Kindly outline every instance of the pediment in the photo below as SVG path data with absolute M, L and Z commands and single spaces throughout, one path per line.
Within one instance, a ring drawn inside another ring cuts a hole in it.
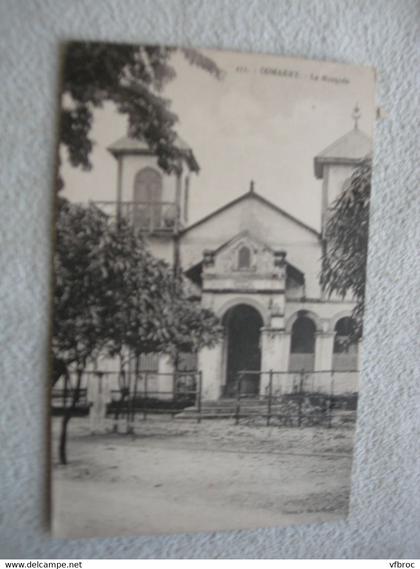
M 304 279 L 304 273 L 286 261 L 286 252 L 282 250 L 276 250 L 247 230 L 239 233 L 231 239 L 215 249 L 207 249 L 203 251 L 201 261 L 186 271 L 186 276 L 193 282 L 201 288 L 207 282 L 206 288 L 218 289 L 223 288 L 231 290 L 238 289 L 255 289 L 262 290 L 293 289 L 300 297 L 303 293 Z
M 270 246 L 254 236 L 248 231 L 243 231 L 214 251 L 205 251 L 204 256 L 204 265 L 207 273 L 222 274 L 227 274 L 234 273 L 239 275 L 254 274 L 266 274 L 275 271 L 275 253 Z

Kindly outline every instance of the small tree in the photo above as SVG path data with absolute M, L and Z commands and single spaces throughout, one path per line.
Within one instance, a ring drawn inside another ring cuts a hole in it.
M 172 276 L 167 264 L 153 256 L 148 250 L 141 233 L 122 218 L 118 224 L 112 224 L 109 231 L 109 237 L 104 256 L 104 262 L 106 277 L 103 282 L 104 290 L 102 296 L 105 300 L 101 314 L 107 334 L 106 341 L 106 351 L 110 356 L 120 358 L 120 377 L 126 377 L 126 366 L 134 357 L 137 374 L 141 355 L 160 351 L 164 337 L 161 314 L 162 308 L 166 301 L 166 292 L 170 287 Z M 122 400 L 128 394 L 126 389 L 121 391 Z
M 202 307 L 198 301 L 188 298 L 184 288 L 178 291 L 177 297 L 169 299 L 168 308 L 165 312 L 165 329 L 167 330 L 165 344 L 163 347 L 163 351 L 171 356 L 176 364 L 179 352 L 196 353 L 203 347 L 212 347 L 221 340 L 222 332 L 220 321 L 213 312 Z
M 356 300 L 356 304 L 353 314 L 355 324 L 353 340 L 359 339 L 362 334 L 362 322 L 365 298 L 366 266 L 367 260 L 369 217 L 372 166 L 370 157 L 362 160 L 351 176 L 345 183 L 343 191 L 331 206 L 325 233 L 325 245 L 322 259 L 321 284 L 323 290 L 330 294 L 336 293 L 343 297 L 349 293 L 353 294 Z
M 171 356 L 176 366 L 179 352 L 197 352 L 200 347 L 214 345 L 220 338 L 219 321 L 211 311 L 204 309 L 196 302 L 189 298 L 182 280 L 167 263 L 154 257 L 148 250 L 141 235 L 127 222 L 121 220 L 118 225 L 114 225 L 110 232 L 110 239 L 105 254 L 106 258 L 105 262 L 107 277 L 104 282 L 105 290 L 101 297 L 109 299 L 103 307 L 104 328 L 108 333 L 107 349 L 109 356 L 120 356 L 121 368 L 128 362 L 122 358 L 127 353 L 134 359 L 136 382 L 139 375 L 139 363 L 142 355 L 154 353 L 165 353 Z
M 67 464 L 66 447 L 67 427 L 79 400 L 83 371 L 88 363 L 95 360 L 100 353 L 120 357 L 122 371 L 126 362 L 125 355 L 134 356 L 138 376 L 140 355 L 161 352 L 167 353 L 175 358 L 179 350 L 195 351 L 204 345 L 213 345 L 220 335 L 217 317 L 188 298 L 179 276 L 175 275 L 170 266 L 150 253 L 140 233 L 124 220 L 114 223 L 95 206 L 84 207 L 60 200 L 57 224 L 57 240 L 54 261 L 56 284 L 54 291 L 54 305 L 52 346 L 54 367 L 53 382 L 64 375 L 67 387 L 71 369 L 75 369 L 77 378 L 70 406 L 64 410 L 59 450 L 60 462 Z
M 77 371 L 76 385 L 71 390 L 72 397 L 69 407 L 64 408 L 59 450 L 60 460 L 64 465 L 67 461 L 66 452 L 66 436 L 68 423 L 80 398 L 80 391 L 83 371 L 89 361 L 93 360 L 102 346 L 104 334 L 99 330 L 102 324 L 101 315 L 102 300 L 99 294 L 103 277 L 102 252 L 108 225 L 107 218 L 100 210 L 93 206 L 87 208 L 70 203 L 60 198 L 57 219 L 57 233 L 54 260 L 55 282 L 53 302 L 52 357 L 53 370 L 52 380 L 55 384 L 61 376 L 65 379 L 65 391 L 69 387 L 71 367 Z

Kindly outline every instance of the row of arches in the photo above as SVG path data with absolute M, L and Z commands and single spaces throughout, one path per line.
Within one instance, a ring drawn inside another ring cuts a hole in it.
M 224 314 L 222 321 L 225 331 L 226 363 L 226 385 L 233 384 L 239 371 L 247 370 L 250 374 L 250 381 L 252 385 L 252 372 L 258 373 L 261 369 L 261 329 L 264 325 L 263 318 L 258 310 L 251 305 L 243 303 L 231 306 Z M 289 371 L 313 371 L 315 366 L 315 353 L 317 338 L 317 325 L 314 319 L 305 311 L 300 311 L 293 320 L 290 329 L 290 347 L 288 365 Z M 350 316 L 342 316 L 335 320 L 332 361 L 329 368 L 335 371 L 343 371 L 356 370 L 358 364 L 357 343 L 351 339 L 355 324 Z
M 314 369 L 316 334 L 316 325 L 313 319 L 303 313 L 297 317 L 292 326 L 291 331 L 291 339 L 289 369 L 292 371 L 303 369 L 309 371 Z M 353 339 L 354 328 L 355 324 L 352 318 L 348 316 L 343 316 L 336 321 L 333 332 L 334 332 L 333 354 L 332 361 L 332 370 L 340 371 L 357 369 L 357 344 Z

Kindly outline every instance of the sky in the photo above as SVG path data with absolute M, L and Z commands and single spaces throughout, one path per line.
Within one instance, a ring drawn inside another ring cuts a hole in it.
M 193 175 L 190 186 L 190 223 L 195 221 L 249 190 L 250 181 L 254 179 L 255 191 L 318 231 L 320 227 L 321 182 L 313 176 L 313 157 L 354 127 L 352 113 L 356 102 L 362 111 L 358 127 L 372 137 L 375 117 L 374 90 L 375 76 L 372 68 L 346 65 L 274 56 L 203 50 L 225 73 L 221 80 L 188 63 L 180 52 L 171 59 L 177 75 L 166 87 L 163 95 L 171 101 L 171 108 L 178 116 L 177 132 L 192 148 L 200 167 L 199 175 Z M 62 174 L 65 184 L 64 195 L 73 201 L 116 200 L 117 171 L 115 158 L 106 150 L 108 146 L 126 134 L 126 120 L 110 103 L 94 113 L 92 136 L 95 143 L 91 158 L 94 167 L 88 173 L 72 167 L 62 154 Z

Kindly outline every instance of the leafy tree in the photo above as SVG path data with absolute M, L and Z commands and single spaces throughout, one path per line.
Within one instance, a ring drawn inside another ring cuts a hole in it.
M 199 303 L 193 301 L 188 297 L 187 289 L 181 279 L 167 263 L 153 256 L 149 251 L 140 233 L 123 219 L 110 228 L 108 244 L 106 248 L 104 264 L 106 275 L 103 285 L 105 289 L 101 297 L 108 299 L 103 308 L 103 323 L 108 335 L 106 347 L 109 355 L 120 357 L 121 371 L 125 376 L 125 367 L 129 359 L 134 359 L 135 369 L 135 377 L 138 378 L 140 358 L 143 354 L 162 353 L 170 355 L 176 365 L 179 352 L 196 352 L 203 346 L 211 346 L 220 339 L 219 321 L 211 311 L 202 308 Z
M 215 345 L 221 338 L 222 331 L 219 319 L 209 310 L 201 307 L 200 303 L 186 297 L 184 289 L 178 293 L 177 297 L 171 300 L 165 312 L 164 317 L 166 336 L 165 343 L 163 351 L 171 355 L 174 361 L 176 362 L 179 352 L 196 353 L 204 346 L 211 347 Z
M 53 309 L 53 325 L 52 348 L 57 368 L 53 377 L 54 383 L 60 376 L 60 370 L 73 364 L 82 366 L 94 355 L 98 348 L 98 327 L 100 323 L 101 300 L 98 294 L 103 273 L 102 254 L 108 227 L 108 218 L 102 211 L 94 206 L 85 207 L 67 202 L 60 198 L 58 210 L 54 263 L 55 279 Z
M 118 111 L 128 117 L 130 135 L 144 140 L 157 155 L 160 167 L 169 174 L 177 170 L 182 159 L 190 160 L 191 154 L 188 149 L 180 147 L 176 144 L 177 137 L 174 127 L 179 119 L 170 109 L 170 101 L 162 96 L 162 91 L 167 83 L 176 77 L 176 73 L 170 61 L 172 55 L 179 50 L 190 63 L 208 72 L 217 78 L 222 76 L 221 71 L 213 61 L 196 50 L 156 46 L 139 46 L 120 44 L 78 42 L 67 44 L 64 62 L 62 94 L 63 106 L 61 120 L 60 142 L 66 147 L 71 165 L 87 170 L 91 168 L 90 156 L 94 142 L 90 137 L 94 109 L 102 107 L 105 102 L 114 102 Z M 63 184 L 60 179 L 59 188 Z
M 115 224 L 94 205 L 85 207 L 60 200 L 57 224 L 57 239 L 54 263 L 56 278 L 54 293 L 53 333 L 52 344 L 54 371 L 53 382 L 63 375 L 67 386 L 70 379 L 70 370 L 76 371 L 76 385 L 71 388 L 72 403 L 64 412 L 59 450 L 61 463 L 66 464 L 66 436 L 68 423 L 79 401 L 82 377 L 87 364 L 103 353 L 120 357 L 121 368 L 127 363 L 127 356 L 135 360 L 138 375 L 140 355 L 159 352 L 169 354 L 175 359 L 179 351 L 197 351 L 200 347 L 214 344 L 220 337 L 218 321 L 214 315 L 189 299 L 181 282 L 170 266 L 150 253 L 140 233 L 124 219 Z
M 368 238 L 370 196 L 372 167 L 370 157 L 361 161 L 345 184 L 343 191 L 331 206 L 326 228 L 325 237 L 326 245 L 323 252 L 321 278 L 321 287 L 330 295 L 335 293 L 343 297 L 349 293 L 353 294 L 356 300 L 356 304 L 353 314 L 355 325 L 352 340 L 360 339 L 362 332 L 362 320 L 364 308 Z
M 91 206 L 87 208 L 70 203 L 60 198 L 58 206 L 57 231 L 54 260 L 55 282 L 53 304 L 52 349 L 52 380 L 55 384 L 60 377 L 64 377 L 66 391 L 70 388 L 71 369 L 76 369 L 76 385 L 69 390 L 72 396 L 70 406 L 64 411 L 60 441 L 59 454 L 62 463 L 66 464 L 66 438 L 67 426 L 80 397 L 80 391 L 83 371 L 89 361 L 93 360 L 103 345 L 104 334 L 101 329 L 101 307 L 102 301 L 98 293 L 103 273 L 101 265 L 103 255 L 104 237 L 107 232 L 107 217 L 98 208 Z

